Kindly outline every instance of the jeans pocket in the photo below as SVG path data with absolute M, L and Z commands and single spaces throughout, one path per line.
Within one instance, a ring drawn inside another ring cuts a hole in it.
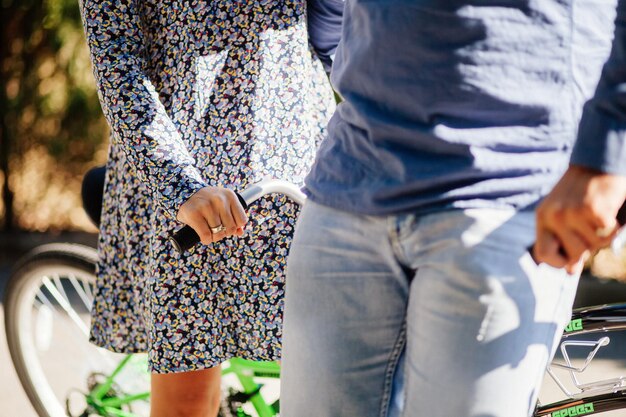
M 528 250 L 520 257 L 520 266 L 527 276 L 535 299 L 536 307 L 536 321 L 556 322 L 559 327 L 564 327 L 567 323 L 571 314 L 571 310 L 578 282 L 578 275 L 568 273 L 565 269 L 554 267 L 545 263 L 537 263 Z
M 525 252 L 520 259 L 520 263 L 522 267 L 527 273 L 531 273 L 533 270 L 537 273 L 549 273 L 549 271 L 553 271 L 555 273 L 568 275 L 574 277 L 577 275 L 575 274 L 571 274 L 567 272 L 564 268 L 555 267 L 546 263 L 538 263 L 535 258 L 532 252 L 534 246 L 530 246 Z

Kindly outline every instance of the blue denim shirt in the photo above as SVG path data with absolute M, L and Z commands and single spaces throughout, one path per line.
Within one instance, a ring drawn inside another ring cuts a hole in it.
M 344 0 L 307 0 L 308 27 L 309 37 L 312 45 L 323 63 L 327 72 L 330 72 L 335 52 L 341 36 L 341 28 Z
M 346 0 L 341 42 L 337 48 L 331 82 L 344 100 L 330 121 L 328 136 L 322 144 L 306 184 L 308 196 L 321 204 L 364 214 L 386 214 L 404 212 L 425 212 L 447 208 L 498 207 L 530 207 L 548 192 L 565 170 L 571 157 L 573 163 L 626 175 L 626 95 L 626 34 L 621 26 L 614 27 L 617 10 L 623 26 L 626 5 L 613 0 L 464 1 L 460 0 Z M 609 59 L 614 31 L 616 35 L 611 56 L 595 95 L 603 64 Z M 580 132 L 578 128 L 584 102 L 593 97 L 586 106 Z

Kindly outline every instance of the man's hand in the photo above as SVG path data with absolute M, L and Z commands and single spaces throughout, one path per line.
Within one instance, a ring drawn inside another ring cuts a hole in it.
M 232 235 L 242 236 L 244 227 L 248 220 L 247 216 L 236 195 L 233 191 L 219 187 L 205 187 L 193 195 L 181 206 L 177 215 L 177 219 L 193 228 L 200 237 L 203 244 L 210 244 Z
M 619 209 L 626 199 L 626 177 L 608 174 L 578 166 L 571 166 L 550 193 L 537 208 L 537 233 L 533 256 L 538 263 L 544 262 L 559 268 L 563 267 L 570 273 L 581 272 L 584 262 L 590 253 L 608 245 L 618 230 L 616 218 Z

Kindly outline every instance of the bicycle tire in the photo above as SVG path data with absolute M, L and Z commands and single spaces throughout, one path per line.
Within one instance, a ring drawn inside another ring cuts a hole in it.
M 42 381 L 41 376 L 34 373 L 23 343 L 20 327 L 23 323 L 21 315 L 25 307 L 25 303 L 31 303 L 27 298 L 36 280 L 40 280 L 42 272 L 47 270 L 68 269 L 77 271 L 85 276 L 95 280 L 95 268 L 97 256 L 93 248 L 75 244 L 58 243 L 41 246 L 36 248 L 19 260 L 13 269 L 7 285 L 4 298 L 5 314 L 5 328 L 9 350 L 14 367 L 24 390 L 38 415 L 42 417 L 57 417 L 66 416 L 64 408 L 58 403 L 49 399 L 52 388 L 42 386 L 48 381 Z
M 50 397 L 52 388 L 41 385 L 48 383 L 33 375 L 32 363 L 23 349 L 22 336 L 20 330 L 20 324 L 23 320 L 19 313 L 23 307 L 30 304 L 32 298 L 29 289 L 40 280 L 44 271 L 54 271 L 66 269 L 80 271 L 83 277 L 88 277 L 94 285 L 97 256 L 95 249 L 83 245 L 63 243 L 56 243 L 41 246 L 34 249 L 18 261 L 13 268 L 6 289 L 4 297 L 5 315 L 5 328 L 9 350 L 13 364 L 21 384 L 36 413 L 41 417 L 67 417 L 60 400 Z M 225 385 L 220 405 L 219 417 L 234 417 L 238 415 L 236 408 L 237 404 L 232 404 Z
M 571 320 L 561 338 L 561 343 L 573 336 L 611 336 L 613 332 L 620 332 L 626 330 L 626 303 L 615 303 L 577 308 L 573 311 Z M 615 388 L 615 392 L 600 394 L 590 394 L 562 400 L 548 404 L 538 405 L 535 411 L 534 417 L 557 417 L 573 415 L 580 416 L 595 415 L 618 410 L 626 410 L 626 387 Z
M 596 415 L 611 411 L 626 409 L 626 390 L 621 390 L 613 393 L 586 397 L 575 399 L 569 399 L 554 403 L 538 407 L 533 416 L 536 417 L 552 417 L 587 416 Z

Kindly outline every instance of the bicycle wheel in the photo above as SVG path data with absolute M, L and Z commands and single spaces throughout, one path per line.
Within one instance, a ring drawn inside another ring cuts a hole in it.
M 626 409 L 626 379 L 624 375 L 623 354 L 623 347 L 626 340 L 626 303 L 581 308 L 574 310 L 572 318 L 561 339 L 558 351 L 547 371 L 542 392 L 548 401 L 538 405 L 534 417 L 544 417 L 583 416 L 590 415 L 623 416 Z
M 608 412 L 626 409 L 626 392 L 622 391 L 596 396 L 583 397 L 578 399 L 569 399 L 548 405 L 538 406 L 533 417 L 556 417 L 587 416 L 600 414 L 604 415 Z
M 41 417 L 60 417 L 70 415 L 82 415 L 89 408 L 84 404 L 86 396 L 102 376 L 108 376 L 125 356 L 107 351 L 90 344 L 88 340 L 90 315 L 95 279 L 96 252 L 93 248 L 72 244 L 52 244 L 38 247 L 17 263 L 10 278 L 5 295 L 5 326 L 10 354 L 19 378 L 25 391 L 36 411 Z M 116 387 L 122 383 L 132 385 L 123 387 L 126 392 L 143 389 L 147 391 L 149 384 L 149 374 L 142 368 L 145 361 L 133 360 L 134 366 L 128 366 L 116 381 Z M 133 404 L 132 413 L 138 415 L 147 415 L 148 405 L 144 400 L 143 404 Z

